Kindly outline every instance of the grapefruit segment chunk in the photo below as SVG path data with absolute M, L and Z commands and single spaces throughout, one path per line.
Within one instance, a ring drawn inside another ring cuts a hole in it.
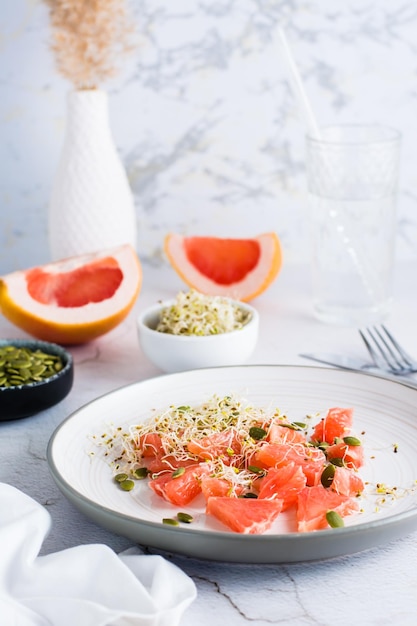
M 294 463 L 295 467 L 300 466 L 306 478 L 309 487 L 318 483 L 325 464 L 326 457 L 322 451 L 317 448 L 309 447 L 299 444 L 292 445 L 287 444 L 265 443 L 255 454 L 253 460 L 254 465 L 265 468 L 280 468 L 284 467 L 290 463 Z
M 350 433 L 353 421 L 353 408 L 343 408 L 335 407 L 329 409 L 325 417 L 321 419 L 315 427 L 312 436 L 312 440 L 318 442 L 326 442 L 331 445 L 333 444 L 336 438 L 342 438 Z
M 223 496 L 210 496 L 207 501 L 206 513 L 212 515 L 235 532 L 246 534 L 260 534 L 269 529 L 274 521 L 281 511 L 282 507 L 282 500 L 277 499 L 271 500 L 248 499 Z
M 234 485 L 226 479 L 222 478 L 212 477 L 209 475 L 203 477 L 201 481 L 201 487 L 203 495 L 207 501 L 209 497 L 214 496 L 225 496 L 232 497 L 239 496 L 243 491 L 243 487 L 238 485 Z
M 296 503 L 298 498 L 298 494 L 306 485 L 306 478 L 300 466 L 297 466 L 292 462 L 287 465 L 279 469 L 275 468 L 270 468 L 266 476 L 261 479 L 261 484 L 258 496 L 260 499 L 267 498 L 278 498 L 283 501 L 282 508 L 283 511 L 287 509 Z
M 163 474 L 151 480 L 149 485 L 155 493 L 174 505 L 182 506 L 187 504 L 193 500 L 201 491 L 201 477 L 209 470 L 200 465 L 193 464 L 184 469 L 183 473 L 177 476 L 171 472 Z
M 326 455 L 329 461 L 335 464 L 335 460 L 337 460 L 349 469 L 359 469 L 364 463 L 364 453 L 362 445 L 352 446 L 342 442 L 342 443 L 333 444 L 326 449 Z
M 141 288 L 142 278 L 141 264 L 133 248 L 129 244 L 114 249 L 70 258 L 46 265 L 8 274 L 0 279 L 0 310 L 6 318 L 29 334 L 43 340 L 63 344 L 80 344 L 91 340 L 113 329 L 127 316 L 134 304 Z
M 244 301 L 249 301 L 264 292 L 275 279 L 281 269 L 282 261 L 282 255 L 280 243 L 276 234 L 272 232 L 262 234 L 250 239 L 241 239 L 192 236 L 188 237 L 177 234 L 168 234 L 165 239 L 164 249 L 168 259 L 175 271 L 188 286 L 207 295 L 218 295 Z
M 365 486 L 361 477 L 353 471 L 345 467 L 335 467 L 335 474 L 332 482 L 330 488 L 333 491 L 340 494 L 355 497 L 362 493 Z
M 230 462 L 230 455 L 239 454 L 241 450 L 241 444 L 236 431 L 229 431 L 225 430 L 223 431 L 214 433 L 198 439 L 193 439 L 187 443 L 187 448 L 188 452 L 195 455 L 201 459 L 206 460 L 212 460 L 218 457 L 222 457 L 225 463 Z
M 325 488 L 321 485 L 317 485 L 312 487 L 306 487 L 298 494 L 297 519 L 299 533 L 329 528 L 329 525 L 326 518 L 327 511 L 334 511 L 342 517 L 347 516 L 359 510 L 359 505 L 357 501 L 349 496 L 337 493 Z

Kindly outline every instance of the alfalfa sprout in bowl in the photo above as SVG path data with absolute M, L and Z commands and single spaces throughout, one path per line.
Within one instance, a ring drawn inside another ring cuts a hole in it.
M 197 368 L 230 365 L 238 365 L 246 362 L 253 352 L 257 343 L 259 323 L 259 315 L 255 308 L 245 303 L 220 296 L 210 296 L 191 290 L 187 293 L 179 292 L 174 300 L 161 302 L 140 313 L 138 320 L 139 339 L 144 354 L 158 367 L 164 371 L 171 372 Z

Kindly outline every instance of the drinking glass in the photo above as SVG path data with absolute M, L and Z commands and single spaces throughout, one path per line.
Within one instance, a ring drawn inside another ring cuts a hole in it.
M 311 200 L 313 305 L 316 316 L 324 322 L 355 326 L 380 322 L 388 316 L 392 302 L 392 285 L 396 232 L 396 199 L 398 182 L 401 136 L 397 130 L 379 125 L 340 125 L 321 128 L 319 137 L 306 136 L 306 160 L 308 187 Z

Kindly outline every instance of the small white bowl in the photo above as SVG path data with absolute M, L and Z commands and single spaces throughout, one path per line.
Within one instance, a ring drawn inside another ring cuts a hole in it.
M 175 301 L 165 301 L 151 307 L 141 313 L 137 320 L 139 340 L 143 351 L 147 358 L 155 365 L 162 370 L 169 373 L 201 368 L 243 364 L 249 359 L 257 344 L 259 325 L 259 313 L 251 306 L 243 302 L 231 301 L 250 314 L 250 320 L 240 329 L 229 332 L 206 336 L 184 335 L 175 335 L 155 330 L 160 319 L 162 309 L 172 305 Z

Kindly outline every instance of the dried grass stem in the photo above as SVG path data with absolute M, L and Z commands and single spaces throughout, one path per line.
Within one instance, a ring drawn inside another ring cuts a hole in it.
M 71 81 L 76 89 L 91 89 L 98 88 L 101 84 L 114 76 L 117 71 L 117 62 L 120 57 L 133 49 L 132 38 L 134 31 L 133 22 L 127 11 L 126 0 L 44 0 L 49 8 L 52 33 L 52 40 L 51 47 L 54 53 L 58 71 L 65 78 Z

